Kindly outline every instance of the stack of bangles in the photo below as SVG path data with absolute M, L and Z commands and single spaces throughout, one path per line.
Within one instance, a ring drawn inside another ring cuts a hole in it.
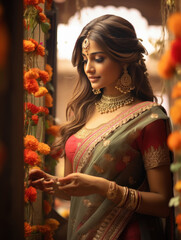
M 126 187 L 122 187 L 118 186 L 115 182 L 111 181 L 110 182 L 107 193 L 107 198 L 117 204 L 118 204 L 119 207 L 125 207 L 130 210 L 132 211 L 136 211 L 139 209 L 141 202 L 141 194 L 137 190 Z

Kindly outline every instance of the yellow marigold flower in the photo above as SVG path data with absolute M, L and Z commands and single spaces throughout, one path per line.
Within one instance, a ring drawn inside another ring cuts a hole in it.
M 177 37 L 175 38 L 180 38 L 181 36 L 181 30 L 180 32 L 181 26 L 181 13 L 177 12 L 173 14 L 168 18 L 167 23 L 168 29 Z
M 180 82 L 176 82 L 178 83 L 173 87 L 171 96 L 173 97 L 171 98 L 176 98 L 181 97 L 181 81 L 178 81 Z
M 40 97 L 45 96 L 48 92 L 47 88 L 43 87 L 39 87 L 39 90 L 35 93 L 34 94 L 35 97 Z
M 49 108 L 52 107 L 53 107 L 53 99 L 50 93 L 47 93 L 45 96 L 45 106 Z
M 26 135 L 26 137 L 24 139 L 24 144 L 25 148 L 30 149 L 33 151 L 36 151 L 38 148 L 39 142 L 34 136 L 30 135 Z
M 174 187 L 176 191 L 181 192 L 181 180 L 177 181 Z
M 180 112 L 181 106 L 181 99 L 179 99 L 175 101 L 173 105 L 170 109 L 170 115 L 172 119 L 173 123 L 177 124 L 181 124 L 181 110 Z
M 51 218 L 47 218 L 49 219 L 46 219 L 45 224 L 46 222 L 46 225 L 50 226 L 51 230 L 54 231 L 58 228 L 59 224 L 59 222 L 55 219 Z
M 29 223 L 25 222 L 24 223 L 24 236 L 25 238 L 31 235 L 32 229 L 31 225 Z
M 37 150 L 39 150 L 37 151 L 44 155 L 46 155 L 50 153 L 50 148 L 47 144 L 40 142 L 39 141 L 38 148 Z
M 35 44 L 31 41 L 27 40 L 23 40 L 23 46 L 24 52 L 33 52 L 35 49 Z
M 49 75 L 49 82 L 52 78 L 53 72 L 53 68 L 48 64 L 46 64 L 45 69 L 47 71 Z

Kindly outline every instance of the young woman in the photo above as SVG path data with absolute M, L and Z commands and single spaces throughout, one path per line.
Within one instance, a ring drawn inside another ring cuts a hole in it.
M 125 240 L 156 240 L 171 239 L 171 234 L 166 233 L 162 223 L 162 218 L 169 219 L 172 210 L 167 206 L 172 194 L 172 177 L 169 169 L 172 156 L 166 144 L 170 128 L 169 119 L 162 106 L 158 105 L 148 80 L 148 76 L 143 55 L 147 52 L 138 38 L 132 25 L 126 20 L 120 17 L 112 15 L 104 15 L 93 20 L 84 27 L 75 45 L 72 58 L 73 65 L 77 67 L 79 78 L 72 101 L 68 104 L 67 111 L 68 122 L 61 128 L 61 134 L 60 147 L 64 148 L 65 164 L 65 177 L 59 179 L 40 170 L 31 170 L 30 175 L 30 181 L 33 186 L 65 199 L 71 199 L 71 206 L 68 227 L 68 240 L 104 240 L 120 239 Z

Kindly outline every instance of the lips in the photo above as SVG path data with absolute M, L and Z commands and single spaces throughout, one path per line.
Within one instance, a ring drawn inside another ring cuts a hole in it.
M 101 78 L 99 77 L 93 76 L 89 76 L 91 77 L 88 77 L 91 83 L 92 81 L 92 83 L 95 82 Z

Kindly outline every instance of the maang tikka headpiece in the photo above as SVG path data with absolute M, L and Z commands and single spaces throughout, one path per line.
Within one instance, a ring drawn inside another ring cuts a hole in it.
M 89 31 L 85 39 L 83 40 L 82 45 L 82 49 L 83 49 L 87 52 L 88 52 L 90 45 L 89 37 L 90 33 L 90 31 Z

